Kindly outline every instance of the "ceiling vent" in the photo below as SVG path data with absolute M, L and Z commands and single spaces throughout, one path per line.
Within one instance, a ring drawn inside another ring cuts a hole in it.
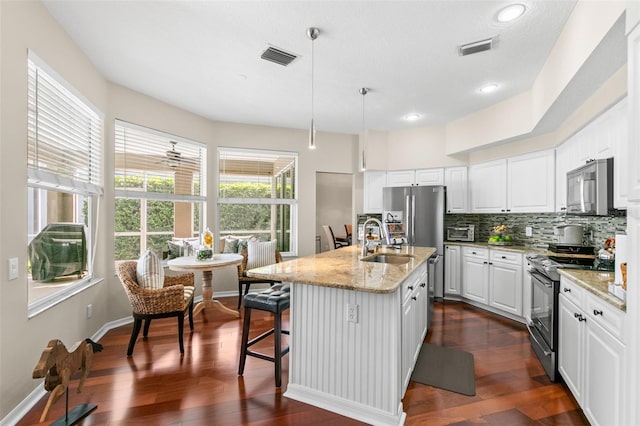
M 495 37 L 491 38 L 474 42 L 458 46 L 458 49 L 460 56 L 464 56 L 481 52 L 489 50 L 493 48 Z
M 291 53 L 287 52 L 283 50 L 272 46 L 268 46 L 261 54 L 261 59 L 263 59 L 283 66 L 287 66 L 296 59 L 298 55 Z

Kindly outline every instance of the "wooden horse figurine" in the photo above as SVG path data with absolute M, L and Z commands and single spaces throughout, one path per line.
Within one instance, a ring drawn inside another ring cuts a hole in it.
M 33 371 L 33 379 L 45 377 L 44 386 L 47 391 L 51 392 L 39 422 L 44 422 L 50 408 L 68 389 L 69 382 L 73 375 L 78 372 L 82 373 L 80 379 L 77 392 L 81 392 L 91 366 L 94 352 L 102 351 L 102 345 L 98 344 L 87 338 L 83 341 L 76 343 L 75 348 L 69 353 L 61 341 L 56 339 L 50 340 L 47 346 L 43 351 L 39 360 Z

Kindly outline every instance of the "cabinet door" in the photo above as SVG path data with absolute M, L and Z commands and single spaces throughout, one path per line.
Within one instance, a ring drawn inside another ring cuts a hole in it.
M 444 183 L 447 187 L 447 195 L 446 199 L 447 207 L 447 213 L 468 213 L 468 186 L 467 167 L 451 167 L 444 170 Z
M 448 245 L 445 248 L 444 264 L 445 272 L 445 290 L 444 288 L 445 295 L 461 295 L 461 290 L 460 286 L 461 282 L 461 269 L 460 246 Z
M 433 168 L 431 169 L 419 169 L 415 171 L 415 184 L 420 185 L 426 186 L 433 185 L 444 185 L 444 168 Z
M 518 316 L 522 316 L 522 269 L 520 265 L 519 266 L 502 263 L 492 262 L 490 266 L 489 284 L 490 290 L 490 301 L 489 305 L 496 308 L 513 314 Z
M 615 115 L 612 130 L 613 145 L 614 167 L 614 207 L 618 209 L 627 208 L 628 189 L 629 149 L 629 135 L 628 130 L 629 126 L 627 102 L 627 97 L 614 106 Z
M 415 170 L 400 170 L 398 171 L 388 171 L 386 179 L 386 186 L 390 187 L 412 186 L 415 182 Z
M 583 403 L 582 405 L 584 413 L 592 425 L 618 425 L 623 424 L 621 416 L 624 409 L 624 391 L 625 347 L 593 320 L 589 320 L 586 327 L 584 354 L 585 366 Z
M 640 143 L 637 141 L 640 136 L 640 122 L 637 118 L 640 114 L 640 26 L 637 26 L 628 36 L 628 93 L 632 94 L 629 100 L 629 116 L 634 118 L 629 120 L 630 125 L 629 132 L 629 141 L 628 146 L 629 152 L 629 156 L 627 160 L 629 179 L 628 177 L 629 187 L 627 188 L 628 194 L 628 199 L 632 201 L 640 201 L 640 166 Z
M 499 160 L 469 166 L 469 179 L 471 203 L 471 210 L 475 213 L 493 213 L 506 211 L 507 200 L 507 165 L 506 160 Z
M 584 328 L 582 322 L 577 319 L 576 315 L 584 315 L 574 304 L 567 300 L 565 296 L 561 294 L 559 297 L 559 322 L 558 339 L 559 343 L 558 352 L 558 369 L 575 398 L 578 403 L 582 405 L 583 393 L 583 358 Z
M 382 213 L 383 207 L 383 189 L 386 183 L 386 172 L 382 171 L 364 171 L 364 213 Z
M 523 213 L 540 212 L 553 212 L 555 208 L 555 157 L 553 149 L 514 157 L 508 159 L 507 196 L 508 202 L 506 211 Z
M 465 298 L 479 302 L 484 304 L 488 304 L 488 261 L 475 258 L 463 257 L 463 273 L 462 277 L 463 285 L 462 293 Z
M 574 158 L 574 153 L 573 144 L 570 142 L 566 142 L 556 148 L 556 201 L 555 210 L 558 212 L 566 212 L 566 196 L 567 172 L 573 168 Z

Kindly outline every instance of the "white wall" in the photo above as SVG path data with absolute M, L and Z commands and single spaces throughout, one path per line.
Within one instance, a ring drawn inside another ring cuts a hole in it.
M 322 225 L 327 225 L 331 226 L 335 236 L 346 236 L 345 224 L 352 224 L 355 216 L 352 209 L 353 174 L 343 174 L 319 172 L 316 175 L 316 235 L 320 236 L 321 240 L 321 251 L 328 250 L 329 244 L 334 244 L 326 238 Z

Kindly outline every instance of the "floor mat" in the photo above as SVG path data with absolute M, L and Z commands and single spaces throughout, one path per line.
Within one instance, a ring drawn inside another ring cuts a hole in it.
M 424 343 L 419 355 L 412 375 L 411 380 L 421 383 L 470 396 L 475 395 L 474 357 L 471 353 L 463 351 L 426 343 Z

